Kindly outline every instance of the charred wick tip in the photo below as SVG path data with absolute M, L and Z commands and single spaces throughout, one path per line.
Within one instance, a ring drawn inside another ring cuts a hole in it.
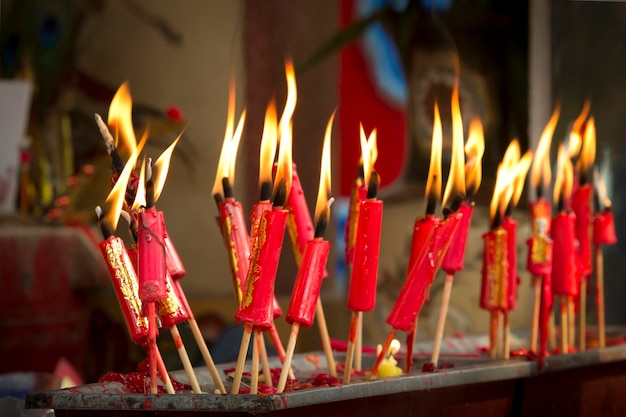
M 363 163 L 359 163 L 358 165 L 357 172 L 358 177 L 362 179 L 365 177 L 364 168 Z
M 502 215 L 500 210 L 498 206 L 498 210 L 497 210 L 493 220 L 492 223 L 492 229 L 496 229 L 500 227 L 502 223 Z
M 228 177 L 223 177 L 221 183 L 222 181 L 222 185 L 224 198 L 232 198 L 234 197 L 234 193 Z
M 224 202 L 224 200 L 223 196 L 219 193 L 215 193 L 214 195 L 213 193 L 213 198 L 216 203 L 218 205 L 218 209 L 220 203 Z
M 260 192 L 260 201 L 269 201 L 271 197 L 272 185 L 270 181 L 264 181 L 261 183 Z
M 277 187 L 276 193 L 275 193 L 273 201 L 273 206 L 280 207 L 284 206 L 286 201 L 287 195 L 287 186 L 285 178 L 281 179 Z
M 108 223 L 104 221 L 104 217 L 105 213 L 104 212 L 99 205 L 96 209 L 97 221 L 104 239 L 105 240 L 109 239 L 112 235 L 113 237 L 113 232 L 111 228 Z
M 324 209 L 321 214 L 316 225 L 315 229 L 314 238 L 323 238 L 324 236 L 327 225 L 327 209 Z
M 536 187 L 536 198 L 539 199 L 539 198 L 543 198 L 543 187 L 541 184 Z
M 458 211 L 461 206 L 462 203 L 464 198 L 460 195 L 457 195 L 453 200 L 450 209 L 454 212 Z
M 371 199 L 376 198 L 378 192 L 379 184 L 379 176 L 377 172 L 374 170 L 371 174 L 370 179 L 368 185 L 367 199 Z
M 509 203 L 506 208 L 505 212 L 505 216 L 508 217 L 512 216 L 513 206 L 511 203 Z
M 429 196 L 427 200 L 426 215 L 432 215 L 435 213 L 436 207 L 436 199 L 433 197 Z

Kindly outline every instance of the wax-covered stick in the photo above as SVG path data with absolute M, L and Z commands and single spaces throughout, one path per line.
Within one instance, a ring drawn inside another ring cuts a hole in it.
M 165 246 L 163 240 L 164 233 L 162 225 L 163 225 L 162 212 L 158 211 L 153 206 L 139 213 L 138 218 L 138 250 L 139 254 L 138 261 L 139 289 L 139 295 L 143 302 L 155 302 L 159 300 L 167 298 L 165 256 Z
M 294 256 L 297 265 L 300 265 L 302 256 L 307 242 L 313 237 L 314 231 L 313 224 L 304 193 L 297 171 L 295 162 L 292 166 L 292 179 L 291 188 L 285 209 L 289 211 L 287 226 L 287 230 L 289 235 Z
M 592 273 L 591 250 L 592 224 L 592 210 L 591 206 L 592 200 L 592 185 L 588 183 L 580 186 L 574 193 L 572 200 L 572 208 L 575 214 L 575 234 L 579 244 L 578 249 L 582 262 L 583 270 L 582 272 L 585 277 Z
M 360 174 L 353 182 L 351 190 L 350 205 L 345 227 L 345 237 L 346 245 L 345 247 L 346 265 L 352 265 L 354 258 L 354 252 L 356 244 L 360 202 L 365 200 L 367 195 L 367 187 L 365 186 L 362 174 Z M 361 165 L 359 171 L 363 171 Z
M 561 212 L 552 219 L 553 260 L 552 265 L 552 287 L 554 295 L 567 296 L 576 296 L 579 291 L 576 280 L 577 273 L 576 250 L 575 227 L 575 217 L 573 213 Z

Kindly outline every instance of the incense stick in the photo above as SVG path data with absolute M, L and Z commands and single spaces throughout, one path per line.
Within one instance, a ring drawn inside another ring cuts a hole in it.
M 187 321 L 190 325 L 191 330 L 195 340 L 200 350 L 202 357 L 206 364 L 211 376 L 214 383 L 221 394 L 226 394 L 227 392 L 223 383 L 222 379 L 220 377 L 219 372 L 213 360 L 196 320 L 192 317 Z M 188 311 L 191 313 L 191 310 Z
M 331 344 L 324 311 L 321 300 L 321 298 L 318 298 L 316 309 L 316 318 L 320 333 L 321 340 L 323 348 L 326 358 L 330 375 L 336 378 L 337 374 L 336 366 Z
M 445 326 L 446 319 L 449 305 L 451 292 L 454 278 L 454 274 L 448 274 L 446 276 L 438 319 L 435 335 L 433 350 L 431 357 L 431 362 L 437 367 L 438 362 Z
M 579 351 L 586 351 L 586 307 L 587 277 L 582 277 L 580 290 L 579 309 Z
M 182 363 L 185 371 L 189 380 L 191 386 L 194 393 L 201 393 L 202 391 L 200 387 L 192 365 L 190 360 L 188 354 L 176 325 L 172 325 L 169 329 L 173 340 Z
M 259 365 L 260 354 L 259 350 L 261 334 L 259 330 L 255 327 L 253 334 L 254 338 L 253 339 L 252 359 L 251 370 L 251 375 L 250 394 L 258 394 Z
M 358 314 L 357 330 L 355 344 L 355 352 L 354 369 L 357 371 L 361 371 L 362 353 L 362 348 L 363 326 L 363 312 L 359 311 Z
M 277 387 L 277 393 L 282 393 L 284 390 L 286 385 L 288 373 L 291 368 L 291 365 L 299 331 L 300 324 L 296 320 L 292 325 L 290 335 L 288 342 L 285 361 L 282 368 L 279 380 Z
M 603 255 L 600 245 L 596 245 L 595 248 L 596 261 L 597 299 L 598 333 L 599 343 L 599 347 L 604 348 L 606 345 L 605 320 L 605 311 L 604 288 L 604 278 Z
M 171 382 L 169 375 L 162 357 L 158 348 L 157 347 L 156 351 L 156 357 L 158 369 L 161 376 L 161 378 L 164 383 L 166 390 L 167 394 L 175 394 L 175 391 Z
M 234 375 L 231 390 L 231 394 L 238 394 L 241 383 L 243 368 L 245 364 L 248 349 L 253 328 L 252 324 L 248 323 L 244 323 L 244 332 L 242 338 Z
M 346 356 L 344 367 L 343 384 L 348 384 L 350 380 L 354 356 L 356 336 L 358 324 L 358 312 L 353 310 L 351 318 Z
M 560 314 L 561 328 L 561 353 L 564 354 L 568 353 L 568 317 L 567 319 L 568 313 L 568 305 L 567 296 L 560 296 L 560 308 L 561 316 Z
M 265 341 L 263 334 L 261 334 L 260 341 L 260 352 L 261 362 L 265 383 L 269 387 L 273 386 L 271 371 L 269 364 L 268 354 L 267 353 Z

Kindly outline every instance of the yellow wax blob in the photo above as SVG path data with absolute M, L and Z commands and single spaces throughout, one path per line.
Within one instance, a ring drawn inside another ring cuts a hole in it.
M 402 375 L 403 372 L 401 368 L 397 366 L 397 362 L 393 356 L 393 355 L 399 351 L 400 347 L 400 342 L 396 339 L 394 339 L 391 344 L 389 350 L 385 355 L 379 366 L 378 375 L 381 378 L 397 376 Z M 380 354 L 382 347 L 380 344 L 377 347 L 377 354 Z

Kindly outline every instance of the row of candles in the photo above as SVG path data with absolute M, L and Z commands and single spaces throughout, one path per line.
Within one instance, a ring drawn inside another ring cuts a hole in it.
M 330 375 L 336 377 L 337 371 L 319 295 L 331 246 L 324 236 L 330 217 L 331 163 L 330 146 L 334 114 L 330 117 L 325 134 L 315 215 L 312 221 L 291 153 L 292 141 L 292 119 L 297 100 L 296 83 L 292 63 L 286 62 L 287 98 L 280 120 L 273 100 L 267 108 L 260 152 L 259 201 L 250 209 L 250 230 L 246 224 L 242 205 L 234 195 L 236 157 L 245 122 L 245 109 L 235 126 L 234 83 L 231 79 L 226 131 L 213 188 L 213 196 L 219 211 L 217 221 L 228 256 L 237 307 L 235 316 L 244 329 L 230 393 L 239 393 L 249 345 L 252 340 L 250 393 L 258 393 L 261 365 L 266 388 L 273 385 L 263 333 L 267 332 L 283 365 L 276 389 L 280 393 L 294 377 L 291 364 L 299 331 L 317 321 Z M 554 193 L 558 214 L 551 220 L 551 204 L 543 197 L 550 184 L 550 144 L 559 113 L 557 108 L 544 131 L 535 152 L 522 155 L 517 141 L 512 142 L 499 166 L 490 209 L 491 228 L 485 235 L 480 307 L 491 312 L 490 356 L 509 356 L 509 312 L 517 307 L 517 224 L 511 214 L 521 195 L 530 166 L 533 185 L 537 188 L 538 200 L 530 204 L 532 227 L 527 266 L 536 292 L 531 347 L 534 351 L 540 339 L 539 355 L 546 356 L 553 295 L 561 296 L 561 352 L 567 352 L 573 332 L 572 302 L 585 291 L 591 268 L 591 242 L 595 243 L 598 299 L 602 300 L 601 244 L 616 242 L 606 191 L 601 190 L 604 207 L 592 216 L 592 178 L 595 148 L 595 127 L 587 103 L 569 134 L 568 150 L 561 144 Z M 180 137 L 156 160 L 154 176 L 150 159 L 138 163 L 147 134 L 137 143 L 131 120 L 132 101 L 126 85 L 122 86 L 112 101 L 108 120 L 109 128 L 97 115 L 96 119 L 112 159 L 114 187 L 98 216 L 105 240 L 101 246 L 133 342 L 146 346 L 150 368 L 150 392 L 157 392 L 157 373 L 170 393 L 174 391 L 156 344 L 157 327 L 169 328 L 194 392 L 201 391 L 176 326 L 188 321 L 219 393 L 227 392 L 200 333 L 179 281 L 186 273 L 168 234 L 162 213 L 154 207 L 164 185 L 172 152 Z M 436 103 L 431 156 L 426 188 L 426 213 L 416 218 L 405 283 L 386 321 L 392 328 L 369 375 L 377 376 L 381 363 L 388 359 L 397 330 L 407 332 L 405 372 L 412 370 L 412 348 L 420 312 L 439 268 L 447 273 L 431 362 L 437 365 L 453 281 L 456 273 L 462 270 L 476 192 L 481 184 L 484 146 L 482 127 L 478 120 L 471 122 L 467 143 L 464 139 L 457 78 L 452 95 L 452 148 L 450 172 L 441 203 L 443 216 L 435 214 L 442 190 L 442 126 Z M 347 307 L 352 313 L 342 383 L 349 383 L 354 369 L 360 371 L 363 313 L 375 309 L 383 202 L 377 198 L 379 179 L 374 167 L 377 157 L 375 129 L 368 135 L 360 128 L 362 156 L 352 193 L 346 233 L 346 259 L 351 268 Z M 274 323 L 283 313 L 274 294 L 274 284 L 286 229 L 299 268 L 286 317 L 292 330 L 285 350 Z M 120 214 L 127 218 L 136 243 L 127 250 L 120 238 L 113 236 Z M 584 296 L 580 296 L 581 346 L 584 350 Z M 122 138 L 129 159 L 124 163 L 118 153 L 118 136 Z M 600 320 L 600 346 L 604 345 L 603 302 L 599 300 Z M 580 184 L 572 194 L 574 175 Z M 571 164 L 577 157 L 576 170 Z

